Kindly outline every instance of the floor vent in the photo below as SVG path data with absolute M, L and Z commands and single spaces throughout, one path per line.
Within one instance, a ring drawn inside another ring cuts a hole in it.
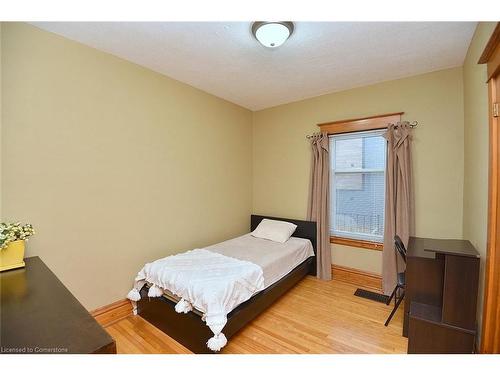
M 389 296 L 374 292 L 358 288 L 355 292 L 354 295 L 360 297 L 383 303 L 387 303 Z

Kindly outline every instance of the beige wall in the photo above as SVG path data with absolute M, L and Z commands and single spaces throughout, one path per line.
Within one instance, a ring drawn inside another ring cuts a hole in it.
M 488 152 L 489 148 L 488 133 L 488 93 L 486 81 L 487 77 L 486 66 L 477 64 L 479 58 L 495 27 L 495 22 L 480 23 L 477 28 L 465 59 L 463 70 L 464 92 L 464 153 L 465 157 L 464 172 L 464 213 L 463 228 L 464 238 L 468 239 L 481 254 L 481 259 L 479 312 L 478 316 L 481 321 L 484 283 L 484 267 L 486 256 L 487 217 L 488 185 Z
M 334 244 L 332 244 L 331 247 L 332 264 L 338 265 L 365 271 L 377 274 L 381 274 L 382 270 L 382 259 L 380 251 Z
M 0 154 L 2 180 L 0 186 L 0 212 L 5 220 L 23 220 L 33 222 L 39 232 L 28 245 L 28 255 L 40 255 L 62 280 L 89 309 L 123 298 L 140 264 L 167 254 L 214 242 L 247 231 L 249 212 L 304 218 L 306 213 L 310 155 L 305 135 L 317 130 L 315 123 L 401 111 L 406 111 L 404 118 L 421 122 L 414 134 L 414 157 L 416 212 L 416 235 L 435 237 L 462 237 L 470 239 L 484 256 L 486 232 L 487 168 L 487 97 L 484 68 L 475 64 L 495 23 L 479 24 L 463 68 L 455 68 L 321 96 L 252 113 L 242 108 L 136 65 L 25 24 L 0 24 L 1 81 Z M 382 270 L 380 252 L 334 245 L 332 249 L 333 263 L 378 273 Z
M 3 24 L 2 33 L 3 143 L 2 201 L 5 219 L 28 221 L 34 224 L 38 234 L 28 243 L 28 255 L 39 255 L 87 308 L 92 309 L 124 298 L 138 270 L 144 263 L 175 252 L 209 244 L 248 231 L 251 208 L 251 129 L 252 113 L 247 110 L 139 66 L 25 24 Z
M 403 111 L 406 120 L 418 120 L 421 125 L 414 131 L 413 152 L 414 157 L 416 236 L 462 238 L 464 160 L 463 155 L 463 100 L 462 69 L 460 67 L 321 96 L 256 112 L 253 117 L 253 210 L 257 213 L 303 218 L 306 214 L 310 156 L 306 135 L 318 130 L 316 123 Z M 333 260 L 335 264 L 381 273 L 381 252 L 354 249 L 337 245 L 333 250 Z

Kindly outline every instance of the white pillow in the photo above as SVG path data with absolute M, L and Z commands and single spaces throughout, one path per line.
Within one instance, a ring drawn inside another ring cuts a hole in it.
M 287 222 L 267 219 L 263 219 L 256 228 L 251 234 L 252 236 L 269 240 L 281 243 L 283 243 L 287 241 L 297 228 L 297 225 Z

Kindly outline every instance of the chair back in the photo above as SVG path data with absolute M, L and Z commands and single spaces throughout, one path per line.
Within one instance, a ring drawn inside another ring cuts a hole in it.
M 402 258 L 405 264 L 406 264 L 406 249 L 401 239 L 398 235 L 395 235 L 394 238 L 395 245 L 396 249 Z

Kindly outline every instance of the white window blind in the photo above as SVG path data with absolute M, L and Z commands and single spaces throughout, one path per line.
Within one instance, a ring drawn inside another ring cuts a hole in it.
M 331 178 L 330 192 L 331 196 L 330 202 L 330 232 L 332 236 L 379 242 L 383 242 L 384 222 L 385 192 L 386 142 L 382 135 L 384 130 L 370 131 L 330 136 Z

